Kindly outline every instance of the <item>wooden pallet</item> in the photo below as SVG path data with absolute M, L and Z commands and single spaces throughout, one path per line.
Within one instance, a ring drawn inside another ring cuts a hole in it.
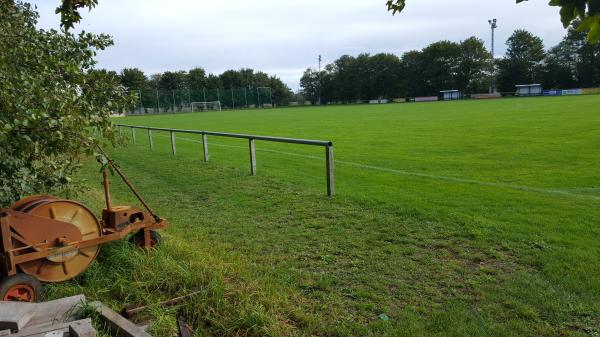
M 42 303 L 0 302 L 0 337 L 6 336 L 15 337 L 95 337 L 96 333 L 90 318 L 77 319 L 86 300 L 83 295 L 79 295 Z M 116 336 L 129 337 L 152 337 L 144 329 L 134 324 L 99 302 L 92 302 L 88 304 L 98 312 L 100 319 L 104 320 L 109 328 Z

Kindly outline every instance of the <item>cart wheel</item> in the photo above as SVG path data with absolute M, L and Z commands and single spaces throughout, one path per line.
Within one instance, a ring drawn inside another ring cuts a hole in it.
M 159 233 L 153 230 L 150 231 L 150 247 L 146 247 L 144 244 L 144 231 L 140 229 L 129 241 L 137 247 L 146 249 L 146 248 L 154 248 L 158 245 L 159 245 L 162 239 Z
M 19 273 L 8 277 L 7 277 L 0 281 L 0 297 L 4 301 L 31 302 L 37 302 L 41 300 L 43 296 L 43 290 L 41 282 L 34 277 L 23 273 Z

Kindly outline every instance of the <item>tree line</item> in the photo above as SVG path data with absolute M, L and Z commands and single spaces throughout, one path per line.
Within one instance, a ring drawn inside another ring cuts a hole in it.
M 197 67 L 187 71 L 168 71 L 148 76 L 141 70 L 137 68 L 125 68 L 118 74 L 114 73 L 119 79 L 122 85 L 131 90 L 139 90 L 143 91 L 152 90 L 185 90 L 200 91 L 206 89 L 218 89 L 227 90 L 241 88 L 254 88 L 267 87 L 271 88 L 273 102 L 278 105 L 284 105 L 288 103 L 292 96 L 291 89 L 276 76 L 271 76 L 264 72 L 246 68 L 238 70 L 228 70 L 219 75 L 209 74 L 202 68 Z
M 470 37 L 461 42 L 439 41 L 431 44 L 421 50 L 408 51 L 400 57 L 394 54 L 382 53 L 373 55 L 363 54 L 356 56 L 343 55 L 320 71 L 310 68 L 305 71 L 300 81 L 301 93 L 305 99 L 315 102 L 320 99 L 322 103 L 337 102 L 350 102 L 381 98 L 393 98 L 438 95 L 441 90 L 459 89 L 463 94 L 487 93 L 493 74 L 496 91 L 511 93 L 515 91 L 515 85 L 522 84 L 540 83 L 546 88 L 600 87 L 600 45 L 589 44 L 586 39 L 586 33 L 580 32 L 573 28 L 579 24 L 575 23 L 568 30 L 567 34 L 559 44 L 546 51 L 542 39 L 525 30 L 517 30 L 507 39 L 507 54 L 503 57 L 492 60 L 491 54 L 481 39 Z

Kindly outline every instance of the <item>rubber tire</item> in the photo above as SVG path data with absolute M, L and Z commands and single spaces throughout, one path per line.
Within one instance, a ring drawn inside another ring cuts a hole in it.
M 130 242 L 134 245 L 139 248 L 145 249 L 148 247 L 144 247 L 144 232 L 145 231 L 141 230 L 136 233 L 130 238 Z M 157 232 L 151 229 L 150 233 L 153 244 L 150 248 L 154 248 L 155 247 L 161 243 L 162 239 L 161 235 Z
M 27 274 L 23 273 L 19 273 L 5 278 L 0 281 L 0 301 L 3 301 L 8 291 L 13 287 L 17 285 L 26 285 L 32 288 L 34 297 L 31 302 L 41 302 L 43 299 L 43 287 L 41 282 L 36 278 Z

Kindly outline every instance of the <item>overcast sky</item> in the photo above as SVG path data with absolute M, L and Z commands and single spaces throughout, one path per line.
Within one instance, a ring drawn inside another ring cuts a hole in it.
M 533 0 L 517 5 L 514 0 L 409 0 L 404 12 L 393 16 L 386 11 L 385 0 L 185 0 L 100 0 L 98 6 L 85 16 L 78 28 L 97 33 L 107 33 L 113 36 L 116 45 L 98 55 L 99 67 L 116 70 L 126 67 L 137 67 L 150 74 L 167 70 L 187 70 L 198 65 L 213 73 L 219 73 L 225 70 L 246 67 L 262 70 L 279 77 L 293 89 L 297 89 L 300 76 L 307 67 L 317 67 L 317 54 L 322 54 L 324 63 L 330 63 L 343 54 L 356 55 L 363 52 L 373 53 L 386 52 L 400 55 L 405 51 L 422 48 L 433 42 L 444 39 L 459 41 L 474 35 L 484 40 L 489 48 L 490 34 L 488 19 L 497 17 L 499 27 L 496 32 L 496 54 L 504 54 L 506 38 L 517 28 L 524 28 L 543 38 L 546 48 L 557 44 L 564 34 L 557 8 L 547 6 L 548 0 Z M 58 27 L 59 19 L 53 12 L 60 0 L 34 0 L 41 15 L 40 28 Z

